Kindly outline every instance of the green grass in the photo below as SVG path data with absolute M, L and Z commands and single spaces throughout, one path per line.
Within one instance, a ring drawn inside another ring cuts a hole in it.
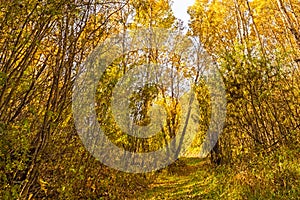
M 186 164 L 171 168 L 171 173 L 169 169 L 165 169 L 157 173 L 156 180 L 150 185 L 148 190 L 139 195 L 136 199 L 212 199 L 247 199 L 251 200 L 264 199 L 283 199 L 287 200 L 294 199 L 300 199 L 300 166 L 299 159 L 287 160 L 283 162 L 275 162 L 277 157 L 273 157 L 246 162 L 233 166 L 226 165 L 217 167 L 213 167 L 207 160 L 196 158 L 183 158 L 179 161 Z

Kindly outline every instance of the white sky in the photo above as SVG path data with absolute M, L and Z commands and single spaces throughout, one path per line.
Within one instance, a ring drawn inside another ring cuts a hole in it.
M 173 0 L 173 4 L 172 7 L 175 17 L 180 19 L 184 21 L 184 25 L 187 26 L 190 18 L 187 12 L 188 7 L 194 4 L 195 0 Z

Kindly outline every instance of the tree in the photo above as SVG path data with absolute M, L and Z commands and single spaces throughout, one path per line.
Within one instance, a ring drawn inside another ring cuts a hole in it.
M 198 0 L 189 10 L 191 17 L 191 35 L 198 37 L 210 54 L 219 64 L 227 88 L 228 112 L 226 126 L 223 136 L 220 141 L 221 148 L 218 153 L 224 158 L 233 158 L 245 151 L 252 149 L 268 151 L 279 145 L 286 145 L 291 144 L 295 133 L 299 132 L 299 125 L 296 119 L 298 117 L 297 110 L 299 99 L 299 95 L 295 93 L 295 88 L 299 88 L 297 81 L 299 77 L 299 67 L 295 60 L 300 52 L 297 47 L 297 34 L 294 26 L 297 26 L 298 17 L 296 13 L 298 7 L 296 2 L 288 2 L 277 1 L 277 5 L 269 1 L 242 1 L 234 0 L 224 3 L 220 1 L 206 1 Z
M 59 145 L 62 140 L 70 140 L 68 134 L 64 134 L 63 130 L 73 133 L 70 107 L 71 99 L 72 85 L 76 76 L 76 70 L 91 50 L 108 35 L 119 24 L 112 20 L 113 15 L 121 10 L 127 2 L 83 1 L 63 1 L 59 2 L 53 1 L 10 1 L 5 4 L 1 4 L 1 34 L 0 45 L 1 53 L 0 57 L 1 61 L 0 71 L 1 77 L 0 109 L 1 135 L 1 154 L 5 155 L 1 162 L 1 175 L 1 185 L 4 189 L 1 195 L 5 198 L 31 198 L 32 194 L 36 197 L 41 196 L 44 192 L 51 195 L 46 192 L 43 180 L 47 178 L 49 171 L 56 170 L 51 167 L 50 163 L 54 164 L 54 156 L 60 155 L 56 159 L 62 156 L 59 148 L 68 149 Z M 52 180 L 51 185 L 58 184 L 59 180 Z M 60 167 L 67 166 L 64 162 Z

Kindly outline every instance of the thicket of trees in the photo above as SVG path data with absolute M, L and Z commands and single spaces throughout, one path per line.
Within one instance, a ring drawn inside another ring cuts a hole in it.
M 137 139 L 121 132 L 111 117 L 111 96 L 113 88 L 121 77 L 131 69 L 142 64 L 164 65 L 185 77 L 196 77 L 194 88 L 201 113 L 198 126 L 199 133 L 191 148 L 200 149 L 204 134 L 208 128 L 211 109 L 210 95 L 204 81 L 197 78 L 204 76 L 205 66 L 216 62 L 226 87 L 227 107 L 227 117 L 222 135 L 211 153 L 211 162 L 218 165 L 236 163 L 255 155 L 269 155 L 277 149 L 299 153 L 300 113 L 300 5 L 297 0 L 231 0 L 225 1 L 197 0 L 189 10 L 191 18 L 189 31 L 185 35 L 181 22 L 175 18 L 172 12 L 170 0 L 122 0 L 118 1 L 90 0 L 57 1 L 53 0 L 13 0 L 0 3 L 0 156 L 0 199 L 38 199 L 42 198 L 59 199 L 70 199 L 123 198 L 134 195 L 134 191 L 145 189 L 154 174 L 128 174 L 108 168 L 95 159 L 85 148 L 77 135 L 72 114 L 72 91 L 75 80 L 85 60 L 94 49 L 110 37 L 128 30 L 133 31 L 141 28 L 166 29 L 177 33 L 176 41 L 164 47 L 155 43 L 150 47 L 126 54 L 110 65 L 99 82 L 96 111 L 99 115 L 99 121 L 109 138 L 119 146 L 134 152 L 147 152 L 155 150 L 168 143 L 179 131 L 181 110 L 177 97 L 175 79 L 171 94 L 172 98 L 166 97 L 164 88 L 149 84 L 132 95 L 132 116 L 137 124 L 149 124 L 149 110 L 154 99 L 160 95 L 164 97 L 160 104 L 166 111 L 166 124 L 155 138 L 147 139 Z M 187 53 L 187 36 L 198 42 L 203 49 L 198 52 L 198 57 L 192 62 Z M 212 61 L 204 63 L 208 56 Z
M 293 144 L 299 144 L 299 96 L 299 49 L 299 11 L 300 7 L 297 1 L 239 1 L 235 0 L 226 2 L 216 1 L 196 1 L 195 5 L 188 10 L 191 16 L 191 35 L 197 36 L 208 51 L 220 65 L 227 91 L 227 119 L 224 132 L 216 147 L 217 151 L 213 153 L 214 160 L 224 159 L 225 163 L 240 154 L 252 150 L 267 153 L 280 146 L 286 146 L 294 148 Z

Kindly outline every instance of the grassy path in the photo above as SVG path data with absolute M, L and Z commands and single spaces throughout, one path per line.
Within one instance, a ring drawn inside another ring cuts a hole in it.
M 172 173 L 166 169 L 158 173 L 154 182 L 149 189 L 140 195 L 137 199 L 169 199 L 173 200 L 180 199 L 191 199 L 200 200 L 212 199 L 257 200 L 274 199 L 293 200 L 291 199 L 300 200 L 300 160 L 297 158 L 286 160 L 282 163 L 276 162 L 272 162 L 271 158 L 266 157 L 265 160 L 255 160 L 255 163 L 248 162 L 243 165 L 234 168 L 229 166 L 222 166 L 214 168 L 205 160 L 197 158 L 184 158 L 180 160 L 186 165 L 179 165 L 173 168 Z
M 151 185 L 149 190 L 137 199 L 213 199 L 222 196 L 215 187 L 218 177 L 216 177 L 213 169 L 208 165 L 206 161 L 198 158 L 186 158 L 182 160 L 186 163 L 186 166 L 176 168 L 176 170 L 171 173 L 163 172 L 159 175 L 156 181 Z

